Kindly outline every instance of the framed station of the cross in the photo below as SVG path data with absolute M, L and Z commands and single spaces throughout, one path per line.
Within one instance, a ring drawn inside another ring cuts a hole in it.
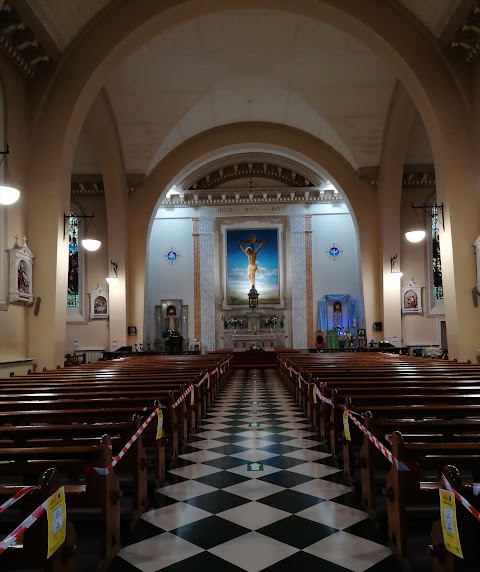
M 235 228 L 224 228 L 224 249 L 225 303 L 229 306 L 248 306 L 248 294 L 253 284 L 258 292 L 260 305 L 278 305 L 282 302 L 281 275 L 281 225 L 268 225 L 258 228 L 239 225 Z

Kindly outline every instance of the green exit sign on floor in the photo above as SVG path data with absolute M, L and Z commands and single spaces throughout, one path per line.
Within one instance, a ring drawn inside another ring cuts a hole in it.
M 247 471 L 264 471 L 264 467 L 262 463 L 254 462 L 252 463 L 248 463 L 247 467 Z

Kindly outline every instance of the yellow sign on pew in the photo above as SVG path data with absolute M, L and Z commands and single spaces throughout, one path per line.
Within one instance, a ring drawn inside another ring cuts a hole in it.
M 158 440 L 162 438 L 163 436 L 163 413 L 161 409 L 157 409 L 157 424 L 156 439 Z
M 313 403 L 316 404 L 317 404 L 317 400 L 316 389 L 315 383 L 312 387 L 313 387 Z
M 455 498 L 454 493 L 441 489 L 439 490 L 440 498 L 440 507 L 441 521 L 444 541 L 446 549 L 458 557 L 463 558 L 457 524 Z
M 347 441 L 351 441 L 351 438 L 349 426 L 349 422 L 348 411 L 344 409 L 343 416 L 344 436 Z
M 46 508 L 48 527 L 48 537 L 47 558 L 50 558 L 63 543 L 66 537 L 66 523 L 67 521 L 66 514 L 65 491 L 63 487 L 48 499 Z

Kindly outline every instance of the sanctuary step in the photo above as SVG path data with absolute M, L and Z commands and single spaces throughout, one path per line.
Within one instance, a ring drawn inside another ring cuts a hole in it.
M 245 369 L 276 368 L 277 362 L 277 355 L 275 351 L 233 351 L 233 367 L 239 369 Z

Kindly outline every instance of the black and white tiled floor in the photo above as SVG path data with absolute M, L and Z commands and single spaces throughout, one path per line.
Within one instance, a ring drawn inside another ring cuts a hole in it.
M 183 450 L 178 463 L 169 473 L 165 485 L 157 491 L 150 510 L 145 513 L 110 568 L 110 572 L 188 572 L 223 572 L 246 571 L 290 572 L 294 570 L 325 572 L 385 572 L 397 569 L 398 564 L 387 547 L 382 544 L 375 525 L 359 507 L 358 501 L 349 488 L 341 484 L 341 474 L 310 429 L 304 415 L 294 405 L 274 370 L 236 371 L 225 389 L 200 425 L 194 440 Z

